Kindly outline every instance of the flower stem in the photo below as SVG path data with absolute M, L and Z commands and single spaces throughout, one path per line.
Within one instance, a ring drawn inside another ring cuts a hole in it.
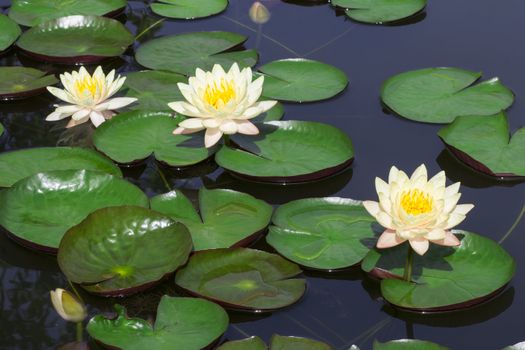
M 412 275 L 413 257 L 413 251 L 409 244 L 408 249 L 406 261 L 404 274 L 403 279 L 408 282 L 411 282 Z
M 83 340 L 83 326 L 82 322 L 77 322 L 76 325 L 76 341 L 78 342 L 82 342 Z
M 136 41 L 156 26 L 165 21 L 165 18 L 162 18 L 151 25 L 149 26 L 136 36 L 135 39 Z

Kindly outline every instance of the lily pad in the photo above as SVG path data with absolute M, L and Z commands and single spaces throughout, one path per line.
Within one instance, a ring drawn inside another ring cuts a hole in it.
M 350 18 L 356 21 L 360 22 L 376 24 L 382 24 L 399 21 L 412 16 L 424 10 L 426 4 L 426 0 L 332 0 L 332 4 L 346 9 L 345 13 Z
M 201 187 L 199 195 L 200 216 L 196 211 L 190 201 L 178 190 L 151 198 L 151 208 L 169 216 L 175 220 L 181 222 L 187 226 L 191 233 L 194 245 L 196 251 L 208 249 L 227 248 L 234 246 L 245 246 L 257 239 L 266 228 L 270 222 L 273 210 L 270 205 L 247 194 L 235 191 L 223 189 L 209 190 Z
M 330 98 L 338 94 L 345 89 L 348 84 L 348 80 L 345 73 L 336 67 L 318 61 L 303 59 L 288 59 L 271 62 L 257 69 L 265 76 L 262 96 L 273 99 L 296 102 L 309 102 L 322 100 Z
M 253 337 L 248 338 L 240 340 L 232 341 L 227 342 L 221 345 L 217 350 L 267 350 L 267 346 L 261 338 L 253 336 Z
M 186 262 L 192 249 L 192 243 L 189 231 L 183 224 L 174 221 L 164 215 L 141 207 L 121 206 L 100 209 L 92 213 L 79 224 L 68 230 L 61 241 L 58 254 L 58 263 L 68 279 L 91 292 L 104 295 L 124 295 L 146 289 L 175 270 Z
M 217 249 L 198 252 L 193 255 L 186 266 L 176 273 L 176 283 L 191 294 L 211 300 L 232 309 L 247 310 L 270 311 L 286 307 L 298 301 L 305 292 L 306 283 L 305 279 L 291 279 L 302 272 L 296 264 L 292 263 L 277 255 L 262 251 L 244 248 L 231 248 L 229 249 Z
M 20 35 L 22 31 L 18 24 L 12 20 L 8 17 L 0 13 L 0 52 L 5 50 L 9 48 L 17 39 Z
M 9 11 L 9 17 L 22 25 L 30 27 L 58 18 L 73 15 L 89 15 L 100 16 L 109 15 L 123 10 L 127 4 L 127 0 L 13 0 L 12 4 Z
M 348 167 L 351 163 L 354 156 L 352 143 L 348 136 L 340 130 L 330 125 L 315 122 L 299 121 L 274 121 L 258 125 L 260 132 L 259 136 L 232 135 L 231 139 L 238 147 L 228 146 L 221 149 L 216 155 L 216 162 L 221 166 L 237 175 L 247 179 L 265 182 L 301 182 L 315 180 L 332 175 Z
M 332 347 L 327 344 L 310 339 L 298 337 L 291 337 L 287 336 L 273 335 L 271 341 L 269 348 L 265 344 L 259 337 L 253 337 L 242 340 L 228 342 L 219 347 L 217 350 L 289 350 L 332 350 Z
M 398 115 L 408 119 L 430 123 L 451 123 L 457 116 L 472 115 L 492 115 L 506 109 L 512 105 L 514 98 L 512 91 L 507 88 L 496 78 L 473 85 L 481 77 L 481 73 L 454 68 L 429 68 L 402 73 L 388 79 L 383 85 L 381 95 L 383 102 Z
M 451 151 L 462 161 L 474 168 L 492 176 L 507 177 L 525 176 L 525 160 L 523 156 L 525 152 L 525 128 L 520 128 L 511 138 L 507 117 L 503 112 L 491 117 L 479 116 L 469 116 L 459 117 L 451 124 L 440 130 L 438 134 Z
M 138 318 L 128 318 L 123 307 L 118 305 L 114 306 L 118 314 L 116 319 L 108 319 L 101 315 L 94 316 L 88 323 L 87 330 L 90 336 L 99 342 L 111 347 L 128 350 L 172 350 L 176 349 L 193 350 L 200 350 L 213 343 L 227 330 L 229 321 L 227 313 L 219 306 L 206 300 L 190 298 L 171 297 L 164 295 L 158 306 L 156 320 L 153 327 L 148 321 Z
M 130 163 L 145 159 L 153 154 L 157 160 L 164 162 L 171 166 L 189 166 L 200 162 L 212 156 L 216 148 L 206 149 L 204 145 L 204 136 L 200 133 L 188 135 L 173 135 L 173 131 L 184 118 L 180 116 L 174 118 L 171 113 L 158 112 L 134 111 L 120 114 L 98 127 L 93 137 L 93 142 L 96 148 L 112 159 L 120 163 Z
M 516 266 L 514 259 L 499 245 L 493 241 L 477 234 L 463 231 L 453 231 L 461 241 L 461 245 L 457 247 L 444 247 L 435 245 L 423 256 L 414 256 L 412 282 L 407 282 L 401 279 L 403 273 L 407 250 L 406 244 L 383 250 L 371 250 L 362 263 L 363 270 L 378 276 L 386 276 L 393 277 L 381 280 L 381 291 L 385 300 L 398 307 L 418 311 L 445 311 L 466 308 L 484 301 L 498 293 L 513 277 Z
M 54 75 L 46 75 L 47 73 L 33 68 L 13 66 L 11 67 L 0 67 L 0 75 L 2 78 L 0 81 L 0 100 L 10 100 L 26 98 L 45 92 L 47 86 L 56 84 L 58 81 Z
M 166 17 L 178 19 L 192 19 L 206 17 L 214 15 L 224 11 L 228 5 L 228 0 L 159 0 L 159 2 L 151 4 L 151 8 L 154 13 Z
M 134 37 L 123 24 L 116 20 L 104 17 L 75 15 L 60 18 L 42 23 L 24 32 L 16 44 L 25 53 L 34 58 L 46 61 L 69 64 L 76 63 L 95 63 L 109 57 L 114 57 L 123 54 L 134 41 Z
M 448 348 L 428 341 L 417 340 L 411 339 L 401 339 L 382 343 L 374 340 L 373 350 L 448 350 Z
M 8 189 L 0 191 L 0 224 L 11 233 L 13 238 L 25 246 L 53 253 L 57 250 L 61 239 L 67 230 L 82 221 L 88 214 L 100 208 L 123 205 L 135 205 L 148 207 L 148 200 L 144 193 L 137 187 L 122 179 L 111 175 L 89 170 L 58 170 L 47 172 L 39 173 L 21 180 Z
M 196 68 L 200 68 L 204 70 L 211 70 L 214 64 L 221 64 L 225 69 L 229 69 L 233 63 L 237 62 L 241 68 L 254 66 L 257 62 L 258 58 L 258 53 L 254 50 L 231 50 L 241 45 L 248 39 L 245 36 L 228 32 L 195 32 L 161 37 L 150 41 L 140 46 L 136 53 L 136 59 L 139 64 L 151 69 L 165 70 L 189 76 L 194 75 Z
M 5 130 L 4 126 L 0 123 L 0 136 L 2 136 Z
M 314 198 L 293 201 L 283 205 L 277 209 L 273 218 L 273 225 L 266 239 L 268 243 L 289 260 L 306 267 L 323 270 L 331 270 L 344 268 L 359 264 L 369 251 L 375 240 L 375 233 L 373 229 L 376 220 L 369 215 L 360 202 L 349 199 L 337 198 Z
M 0 153 L 0 187 L 10 187 L 18 181 L 29 176 L 42 172 L 57 170 L 94 170 L 114 175 L 118 177 L 122 177 L 121 171 L 112 161 L 96 152 L 89 149 L 69 147 L 41 147 Z

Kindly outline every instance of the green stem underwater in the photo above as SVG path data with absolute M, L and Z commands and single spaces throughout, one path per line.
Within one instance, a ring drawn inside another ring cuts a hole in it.
M 411 282 L 412 275 L 413 259 L 413 251 L 410 245 L 408 245 L 408 249 L 406 261 L 404 274 L 403 279 L 408 282 Z
M 136 41 L 144 35 L 149 31 L 158 25 L 165 21 L 165 18 L 164 18 L 157 21 L 151 25 L 149 26 L 137 35 L 135 38 Z
M 83 326 L 82 322 L 77 322 L 76 325 L 76 341 L 79 342 L 83 342 Z

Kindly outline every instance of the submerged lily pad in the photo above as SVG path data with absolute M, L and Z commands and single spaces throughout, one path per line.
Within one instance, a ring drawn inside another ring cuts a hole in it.
M 444 142 L 458 158 L 472 167 L 492 176 L 504 177 L 525 176 L 525 160 L 523 156 L 525 152 L 525 128 L 520 128 L 511 138 L 507 118 L 504 113 L 500 113 L 492 117 L 478 116 L 469 116 L 459 117 L 451 124 L 440 130 L 438 134 Z
M 332 4 L 346 9 L 345 13 L 350 18 L 357 21 L 366 23 L 381 24 L 398 21 L 412 16 L 422 11 L 426 5 L 426 0 L 332 0 Z
M 266 182 L 298 182 L 315 180 L 332 175 L 348 167 L 351 163 L 354 156 L 352 143 L 348 136 L 340 130 L 330 125 L 315 122 L 299 121 L 274 121 L 258 125 L 261 132 L 259 136 L 232 135 L 231 140 L 240 147 L 223 147 L 216 155 L 216 161 L 219 165 L 232 172 L 247 179 Z
M 121 171 L 112 161 L 96 152 L 89 149 L 69 147 L 41 147 L 0 153 L 0 187 L 9 187 L 18 181 L 29 176 L 42 172 L 57 170 L 95 170 L 117 176 L 122 177 Z
M 432 245 L 430 250 L 423 256 L 414 256 L 412 283 L 400 279 L 403 274 L 407 250 L 406 244 L 383 250 L 371 250 L 362 263 L 363 270 L 376 275 L 389 275 L 396 278 L 389 278 L 381 280 L 381 292 L 386 301 L 398 307 L 420 311 L 444 311 L 465 308 L 479 303 L 486 300 L 500 291 L 513 277 L 516 266 L 514 259 L 499 245 L 493 241 L 477 234 L 463 231 L 453 231 L 461 240 L 461 245 L 457 247 L 445 247 Z
M 273 224 L 267 237 L 267 242 L 286 258 L 303 266 L 324 270 L 340 269 L 358 264 L 366 255 L 375 240 L 375 233 L 373 229 L 376 220 L 369 215 L 360 202 L 349 199 L 337 198 L 314 198 L 293 201 L 283 205 L 277 209 L 273 218 Z
M 151 69 L 166 70 L 189 76 L 194 75 L 196 68 L 200 68 L 204 70 L 211 70 L 214 64 L 221 64 L 224 69 L 229 69 L 232 64 L 237 62 L 241 68 L 254 66 L 258 59 L 258 53 L 254 50 L 237 50 L 230 50 L 241 45 L 248 39 L 245 36 L 228 32 L 194 32 L 182 34 L 166 36 L 152 40 L 140 46 L 136 53 L 136 59 L 139 64 Z
M 9 11 L 9 16 L 18 23 L 22 25 L 31 27 L 44 22 L 58 18 L 73 15 L 88 15 L 101 16 L 110 14 L 124 9 L 127 4 L 127 0 L 13 0 L 12 4 Z
M 94 63 L 109 57 L 114 57 L 123 54 L 134 41 L 134 37 L 123 24 L 116 20 L 104 17 L 75 15 L 60 18 L 42 23 L 24 32 L 16 45 L 27 54 L 37 59 L 53 62 L 70 64 L 75 63 Z
M 175 270 L 186 262 L 192 249 L 192 243 L 189 231 L 183 224 L 174 221 L 164 215 L 141 207 L 121 206 L 100 209 L 92 213 L 79 224 L 68 230 L 60 243 L 58 261 L 61 269 L 70 281 L 80 284 L 84 288 L 91 292 L 104 295 L 123 295 L 145 289 Z
M 144 159 L 153 154 L 157 160 L 164 162 L 172 166 L 189 166 L 200 162 L 212 156 L 216 148 L 206 149 L 203 142 L 204 138 L 202 133 L 187 135 L 173 135 L 173 132 L 185 117 L 178 116 L 174 118 L 171 113 L 159 112 L 134 111 L 120 114 L 98 127 L 93 136 L 93 142 L 96 148 L 112 159 L 120 163 L 129 163 Z
M 383 102 L 391 109 L 402 117 L 413 120 L 430 123 L 451 123 L 457 116 L 472 115 L 492 115 L 508 108 L 514 102 L 514 96 L 511 90 L 502 85 L 500 81 L 496 78 L 473 85 L 481 77 L 481 73 L 454 68 L 429 68 L 401 73 L 388 79 L 383 85 L 381 95 Z
M 195 250 L 222 248 L 228 248 L 234 246 L 243 246 L 250 243 L 264 231 L 270 222 L 273 210 L 270 205 L 247 194 L 235 191 L 223 189 L 209 190 L 201 188 L 199 192 L 199 198 L 200 216 L 196 211 L 188 198 L 178 190 L 151 198 L 151 208 L 169 216 L 175 220 L 181 222 L 187 226 L 191 233 Z
M 228 0 L 159 0 L 151 5 L 151 8 L 154 13 L 166 17 L 180 19 L 193 19 L 211 16 L 219 13 L 225 10 L 228 5 Z
M 217 350 L 291 350 L 332 350 L 332 347 L 327 344 L 306 338 L 275 335 L 272 335 L 270 346 L 268 348 L 265 344 L 259 337 L 253 337 L 237 341 L 230 341 L 220 346 Z
M 382 343 L 374 340 L 373 350 L 449 350 L 448 348 L 428 341 L 417 340 L 413 339 L 401 339 Z
M 270 311 L 288 306 L 299 300 L 305 291 L 306 283 L 305 279 L 291 279 L 302 272 L 298 266 L 277 255 L 257 250 L 242 248 L 232 248 L 228 249 L 217 249 L 198 252 L 193 255 L 186 266 L 177 272 L 176 283 L 191 294 L 209 299 L 229 308 L 244 310 L 251 310 Z
M 11 46 L 21 34 L 21 29 L 16 22 L 15 22 L 8 17 L 0 13 L 0 52 L 5 50 Z
M 348 83 L 348 80 L 345 73 L 336 67 L 321 62 L 304 59 L 286 59 L 268 63 L 257 69 L 263 74 L 265 78 L 263 89 L 263 96 L 268 98 L 286 101 L 301 102 L 309 102 L 327 99 L 332 97 L 344 90 Z
M 45 91 L 46 86 L 57 84 L 58 81 L 54 75 L 48 75 L 44 72 L 33 68 L 13 66 L 11 67 L 0 67 L 0 75 L 2 78 L 0 81 L 0 100 L 8 100 L 25 98 L 37 95 Z
M 97 315 L 90 320 L 87 327 L 87 331 L 91 337 L 107 346 L 128 350 L 172 350 L 176 349 L 193 350 L 201 350 L 214 342 L 226 331 L 229 323 L 228 315 L 221 307 L 211 302 L 202 299 L 173 297 L 164 295 L 159 303 L 154 327 L 148 321 L 138 318 L 128 318 L 123 307 L 118 305 L 114 307 L 118 314 L 116 319 L 108 319 L 101 315 Z
M 123 205 L 135 205 L 148 207 L 148 200 L 144 193 L 137 187 L 122 179 L 111 175 L 89 170 L 59 170 L 39 173 L 21 180 L 8 189 L 0 191 L 0 224 L 13 235 L 14 239 L 31 248 L 39 249 L 55 253 L 63 236 L 68 229 L 79 223 L 90 213 L 100 208 Z

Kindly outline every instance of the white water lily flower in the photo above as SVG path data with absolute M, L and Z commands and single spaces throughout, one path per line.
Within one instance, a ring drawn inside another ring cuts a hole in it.
M 422 165 L 415 170 L 410 178 L 403 172 L 392 166 L 387 183 L 378 177 L 375 183 L 380 202 L 368 201 L 363 202 L 364 207 L 386 229 L 380 237 L 377 243 L 377 248 L 389 248 L 400 244 L 408 240 L 412 248 L 420 255 L 425 254 L 429 248 L 429 242 L 445 246 L 458 246 L 460 242 L 450 229 L 462 222 L 474 205 L 470 204 L 457 204 L 461 195 L 458 191 L 460 186 L 459 182 L 447 187 L 445 174 L 443 170 L 428 181 L 426 165 Z
M 180 123 L 178 128 L 172 133 L 176 135 L 192 133 L 206 129 L 205 140 L 205 146 L 209 148 L 216 144 L 224 134 L 229 135 L 237 133 L 249 135 L 256 135 L 260 131 L 249 120 L 265 112 L 274 106 L 278 101 L 258 101 L 262 93 L 264 77 L 260 77 L 252 82 L 252 71 L 249 67 L 240 71 L 238 64 L 234 63 L 227 74 L 219 64 L 215 65 L 210 73 L 197 68 L 195 77 L 189 77 L 189 84 L 179 83 L 178 86 L 182 94 L 187 101 L 180 101 L 169 103 L 169 107 L 181 114 L 190 117 Z
M 86 122 L 89 120 L 97 127 L 115 114 L 113 111 L 126 106 L 136 101 L 136 98 L 124 97 L 110 98 L 121 88 L 125 81 L 125 77 L 117 76 L 115 80 L 115 70 L 113 70 L 106 76 L 103 71 L 100 65 L 91 76 L 83 66 L 77 71 L 60 75 L 60 79 L 65 89 L 61 89 L 54 87 L 47 87 L 48 91 L 55 96 L 68 104 L 56 106 L 55 111 L 46 117 L 46 121 L 57 121 L 71 116 L 72 118 L 66 127 L 69 128 Z
M 70 293 L 64 289 L 58 288 L 50 292 L 51 300 L 54 307 L 57 312 L 64 320 L 74 322 L 81 322 L 87 317 L 87 313 L 86 308 L 83 303 Z

